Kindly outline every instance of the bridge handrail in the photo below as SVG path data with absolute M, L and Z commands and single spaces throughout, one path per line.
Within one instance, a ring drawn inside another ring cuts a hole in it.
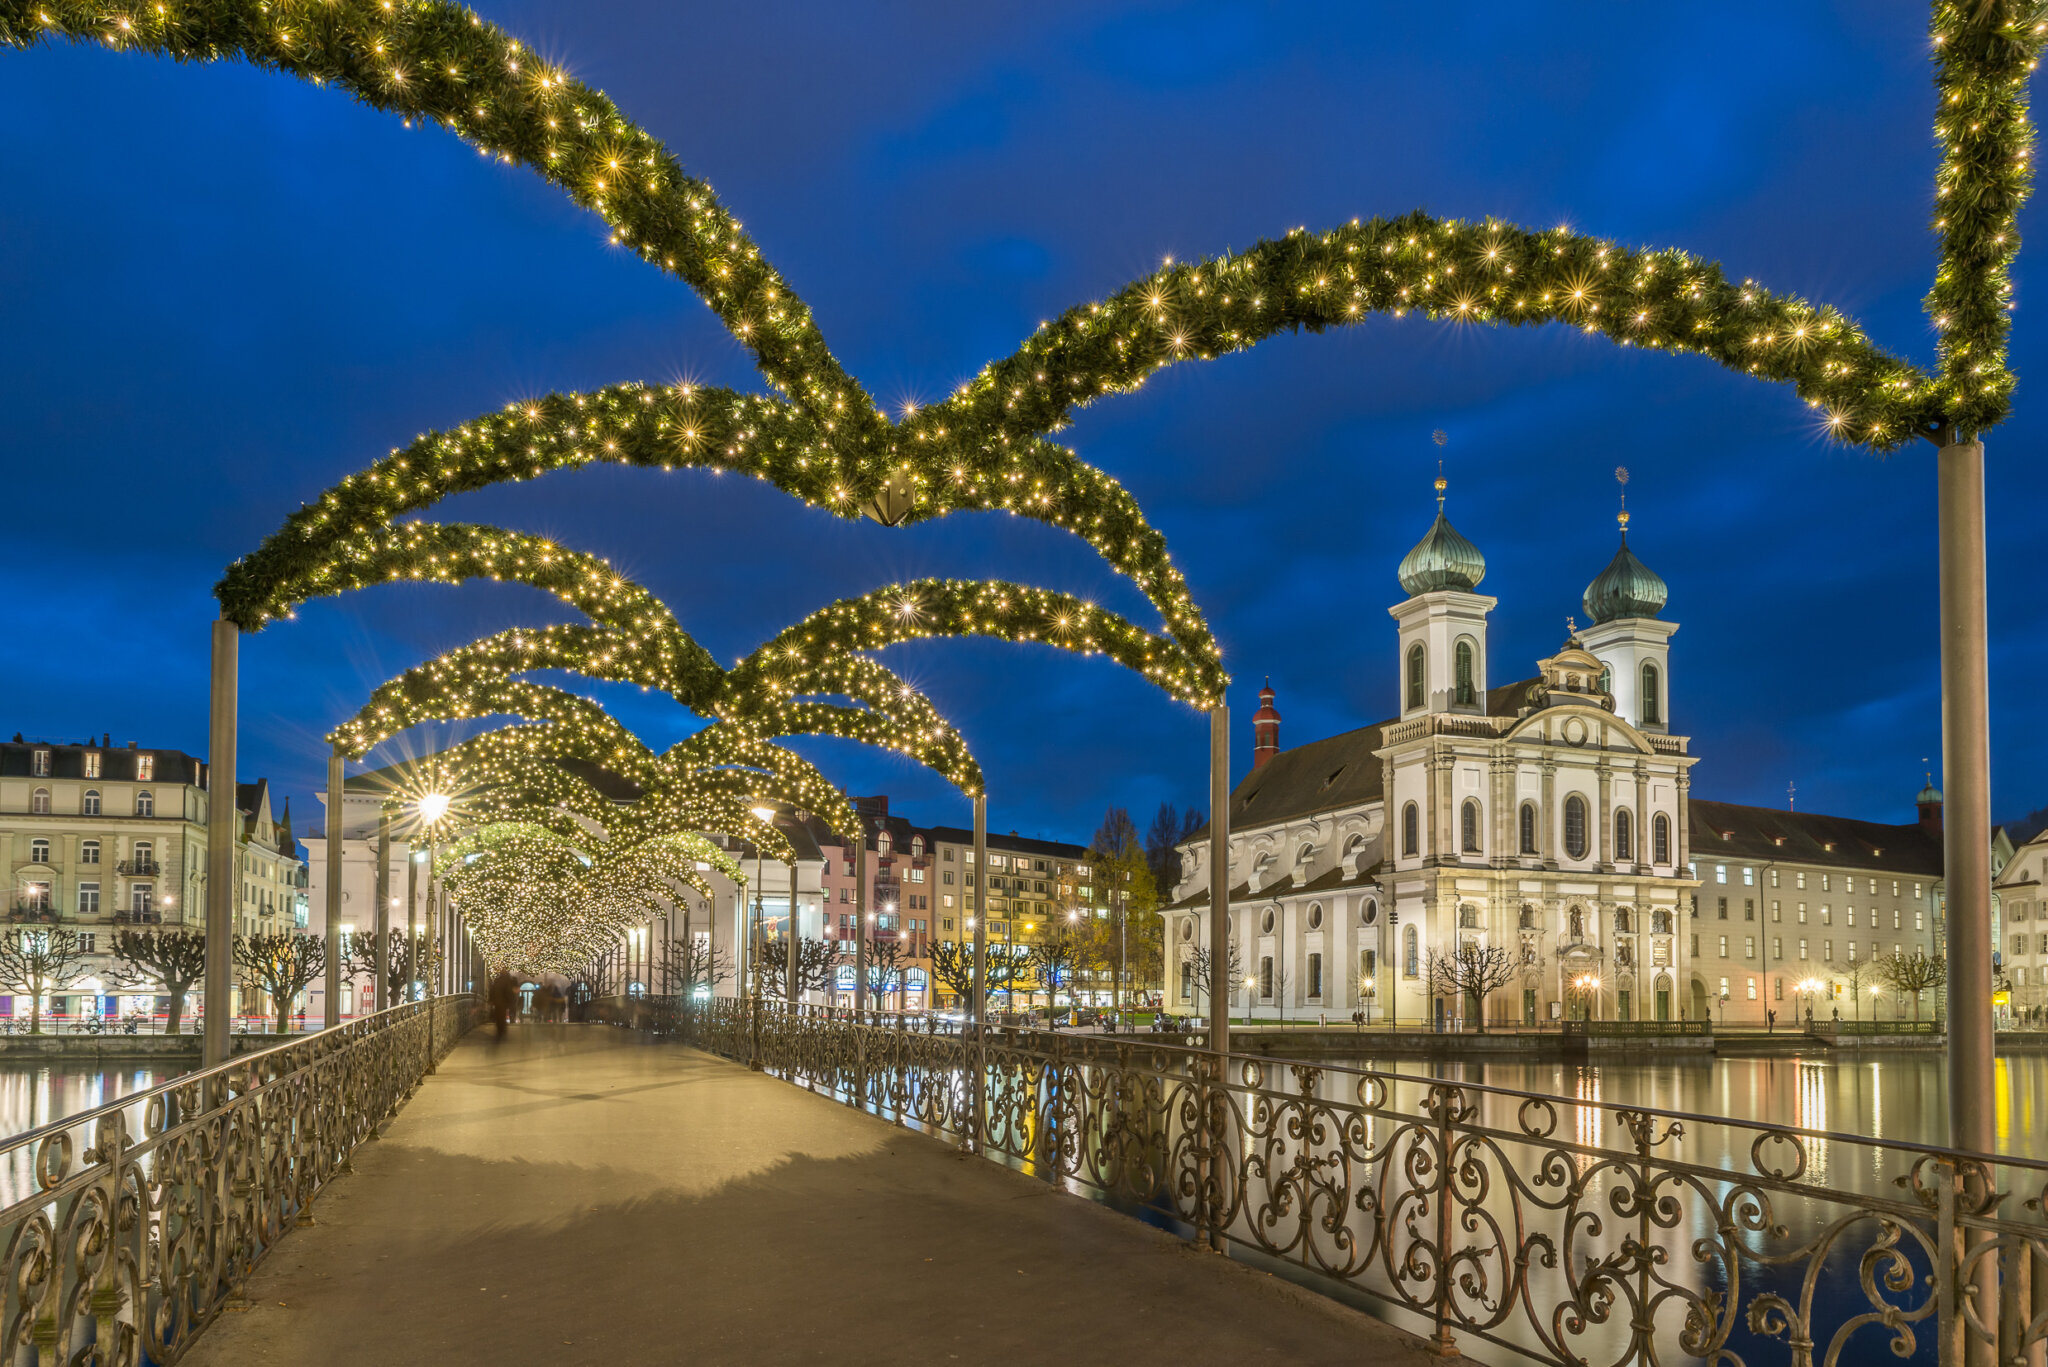
M 1215 1247 L 1234 1245 L 1376 1299 L 1445 1345 L 1468 1336 L 1542 1363 L 1752 1359 L 1807 1343 L 1816 1362 L 1871 1359 L 1933 1339 L 1941 1362 L 1962 1362 L 1966 1340 L 1995 1347 L 1999 1361 L 2031 1360 L 2048 1327 L 2015 1269 L 2048 1267 L 2048 1162 L 1605 1100 L 1588 1073 L 1570 1097 L 1388 1070 L 1209 1051 L 1136 1035 L 940 1034 L 844 1019 L 844 1012 L 725 998 L 690 1005 L 644 998 L 624 1020 L 698 1044 L 1064 1186 L 1155 1213 Z M 1998 1299 L 2002 1275 L 2020 1288 Z
M 173 1363 L 284 1231 L 307 1218 L 314 1199 L 364 1139 L 398 1108 L 475 1020 L 474 997 L 460 993 L 404 1004 L 186 1075 L 0 1141 L 0 1320 L 16 1338 L 0 1346 L 0 1364 L 14 1367 L 25 1352 L 40 1362 L 92 1361 L 110 1367 Z

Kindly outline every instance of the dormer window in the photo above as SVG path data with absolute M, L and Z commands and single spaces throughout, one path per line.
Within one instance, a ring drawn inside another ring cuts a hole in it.
M 154 780 L 154 755 L 145 753 L 136 755 L 137 781 L 150 782 Z
M 886 857 L 891 853 L 891 834 L 885 830 L 878 833 L 876 847 L 878 855 Z
M 925 851 L 924 841 L 922 835 L 915 835 L 911 843 L 911 853 L 913 858 L 923 858 Z
M 36 777 L 46 777 L 50 775 L 50 753 L 48 749 L 39 748 L 32 752 L 32 775 Z
M 101 777 L 101 769 L 102 757 L 101 752 L 94 750 L 83 752 L 83 777 L 89 779 L 97 779 Z

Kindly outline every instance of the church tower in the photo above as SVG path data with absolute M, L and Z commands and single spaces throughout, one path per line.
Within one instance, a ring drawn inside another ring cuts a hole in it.
M 1618 517 L 1621 544 L 1614 558 L 1586 589 L 1581 602 L 1590 624 L 1577 632 L 1580 641 L 1607 669 L 1606 691 L 1612 694 L 1617 715 L 1640 730 L 1668 733 L 1670 722 L 1669 640 L 1679 625 L 1656 620 L 1669 599 L 1666 583 L 1634 556 L 1626 541 L 1630 517 L 1625 505 L 1626 467 L 1619 467 L 1615 476 L 1623 488 L 1623 502 Z
M 1259 694 L 1260 706 L 1253 718 L 1255 741 L 1253 756 L 1253 769 L 1260 768 L 1279 753 L 1279 729 L 1282 718 L 1275 705 L 1276 696 L 1268 677 Z
M 1485 575 L 1485 558 L 1472 543 L 1454 530 L 1443 512 L 1447 482 L 1440 473 L 1435 483 L 1439 511 L 1427 534 L 1401 561 L 1396 574 L 1408 600 L 1388 610 L 1398 625 L 1399 715 L 1405 719 L 1436 712 L 1484 713 L 1487 687 L 1487 614 L 1498 600 L 1474 592 Z

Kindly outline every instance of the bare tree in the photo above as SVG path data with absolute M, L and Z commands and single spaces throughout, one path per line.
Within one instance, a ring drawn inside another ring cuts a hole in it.
M 1170 802 L 1163 802 L 1146 831 L 1144 839 L 1145 855 L 1156 888 L 1161 896 L 1169 895 L 1177 887 L 1182 875 L 1178 847 L 1192 837 L 1204 824 L 1202 812 L 1191 808 L 1182 813 Z
M 1856 1019 L 1860 1020 L 1860 1010 L 1864 981 L 1873 973 L 1873 965 L 1863 961 L 1851 961 L 1844 972 L 1843 977 L 1849 987 L 1854 1005 Z
M 1921 993 L 1945 986 L 1947 978 L 1946 956 L 1939 954 L 1929 957 L 1917 949 L 1911 956 L 1896 950 L 1891 954 L 1873 962 L 1872 969 L 1881 981 L 1899 993 L 1912 995 L 1915 1022 L 1920 1019 Z
M 1028 961 L 1048 996 L 1048 1024 L 1056 1017 L 1057 994 L 1062 985 L 1066 988 L 1070 1006 L 1075 1005 L 1074 979 L 1079 970 L 1090 961 L 1093 937 L 1072 923 L 1061 921 L 1051 925 L 1040 940 L 1028 947 Z
M 1462 995 L 1469 1001 L 1477 1032 L 1485 1033 L 1484 1007 L 1487 996 L 1510 982 L 1520 969 L 1513 954 L 1505 948 L 1468 941 L 1447 953 L 1432 949 L 1427 953 L 1426 974 L 1434 990 L 1447 995 Z
M 901 941 L 894 939 L 871 939 L 867 946 L 867 965 L 868 991 L 873 1000 L 880 1001 L 893 991 L 898 991 L 903 983 L 906 959 Z
M 964 1002 L 972 998 L 974 959 L 972 941 L 949 941 L 934 941 L 930 946 L 930 962 L 932 975 Z M 1028 959 L 1026 955 L 1006 953 L 1001 945 L 991 944 L 986 947 L 984 990 L 990 995 L 1012 992 L 1020 979 Z
M 797 993 L 825 990 L 834 983 L 839 955 L 835 941 L 800 937 L 798 944 Z M 787 961 L 786 942 L 779 938 L 768 942 L 762 961 L 764 994 L 772 1000 L 786 997 Z
M 732 979 L 734 970 L 729 951 L 723 947 L 712 948 L 708 935 L 693 934 L 672 941 L 661 965 L 663 992 L 670 994 L 682 993 L 693 995 L 695 988 L 702 985 L 707 995 L 714 995 L 717 986 Z
M 1204 946 L 1197 946 L 1192 950 L 1190 959 L 1193 975 L 1193 993 L 1199 1008 L 1201 996 L 1209 991 L 1213 961 L 1210 950 Z M 1239 982 L 1243 975 L 1243 965 L 1240 950 L 1233 940 L 1228 947 L 1226 962 L 1226 981 L 1233 985 Z
M 324 938 L 303 932 L 235 936 L 231 946 L 233 959 L 245 982 L 270 993 L 276 1016 L 277 1034 L 289 1032 L 292 1005 L 300 993 L 325 971 Z
M 183 1013 L 192 987 L 203 979 L 205 968 L 205 934 L 187 930 L 140 931 L 124 930 L 112 933 L 111 948 L 117 962 L 111 975 L 119 985 L 132 987 L 158 985 L 169 998 L 166 1034 L 180 1034 Z
M 409 998 L 412 984 L 428 982 L 442 960 L 443 949 L 440 937 L 414 934 L 395 927 L 388 930 L 387 980 L 381 989 L 382 1005 L 389 1006 Z M 359 977 L 376 978 L 376 932 L 358 931 L 342 937 L 342 975 L 352 980 Z
M 41 1001 L 46 992 L 64 991 L 82 977 L 88 958 L 81 935 L 65 929 L 16 929 L 0 933 L 0 986 L 31 997 L 31 1033 L 40 1033 Z

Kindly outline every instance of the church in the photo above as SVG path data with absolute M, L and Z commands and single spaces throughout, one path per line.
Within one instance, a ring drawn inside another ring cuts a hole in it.
M 1563 644 L 1528 676 L 1501 683 L 1490 656 L 1484 556 L 1447 519 L 1440 477 L 1435 521 L 1397 568 L 1405 599 L 1392 607 L 1401 711 L 1396 718 L 1284 750 L 1270 679 L 1254 719 L 1254 766 L 1229 797 L 1231 1010 L 1257 1018 L 1347 1020 L 1471 1029 L 1472 997 L 1431 971 L 1432 962 L 1488 963 L 1490 980 L 1479 1006 L 1488 1027 L 1545 1024 L 1569 1018 L 1763 1024 L 1771 1012 L 1864 1010 L 1877 957 L 1940 946 L 1940 793 L 1923 791 L 1918 822 L 1895 826 L 1691 799 L 1689 738 L 1673 732 L 1667 584 L 1630 551 L 1624 508 L 1617 554 L 1589 585 Z M 1180 847 L 1182 880 L 1164 914 L 1171 1005 L 1207 1012 L 1210 852 L 1205 829 Z

